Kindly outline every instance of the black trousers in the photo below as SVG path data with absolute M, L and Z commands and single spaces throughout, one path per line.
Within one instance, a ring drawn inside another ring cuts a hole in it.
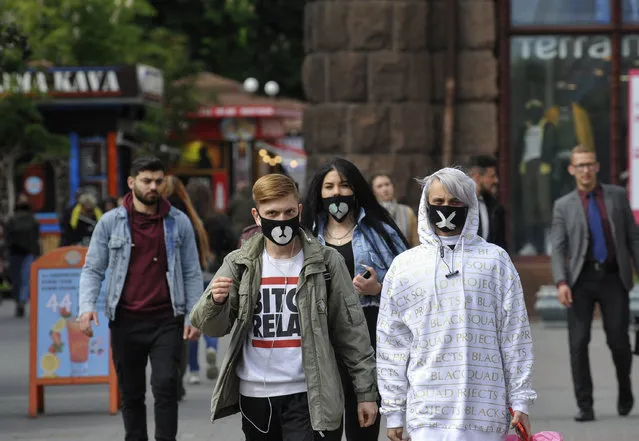
M 586 265 L 572 290 L 573 303 L 568 312 L 570 357 L 574 388 L 577 402 L 580 409 L 593 409 L 593 387 L 590 369 L 588 346 L 591 338 L 591 327 L 595 303 L 599 302 L 607 344 L 611 351 L 619 386 L 619 403 L 628 403 L 633 400 L 630 380 L 632 356 L 629 335 L 629 295 L 617 273 L 603 270 L 597 271 Z
M 282 396 L 273 397 L 269 399 L 240 396 L 242 415 L 242 428 L 247 441 L 340 441 L 342 430 L 327 432 L 314 432 L 311 423 L 306 392 Z
M 352 380 L 346 368 L 342 363 L 338 361 L 338 365 L 345 399 L 344 428 L 347 441 L 378 441 L 381 419 L 378 415 L 376 420 L 373 425 L 365 428 L 360 427 L 358 416 L 358 402 L 356 394 L 354 390 Z M 372 347 L 376 351 L 376 330 L 379 307 L 370 306 L 363 309 L 368 328 Z M 379 396 L 377 402 L 379 407 L 381 400 Z
M 155 440 L 160 441 L 176 441 L 178 425 L 178 391 L 180 380 L 180 365 L 183 341 L 184 316 L 154 321 L 143 321 L 120 317 L 110 323 L 112 353 L 122 399 L 122 412 L 125 429 L 125 441 L 148 441 L 145 404 L 146 384 L 146 366 L 149 359 L 151 363 L 151 386 L 155 401 L 154 409 L 155 421 Z

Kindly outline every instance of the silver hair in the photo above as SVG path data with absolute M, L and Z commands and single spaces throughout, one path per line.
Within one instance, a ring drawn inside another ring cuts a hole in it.
M 476 197 L 476 186 L 474 181 L 460 168 L 455 168 L 447 167 L 439 170 L 419 181 L 427 196 L 434 181 L 439 181 L 442 185 L 450 194 L 469 207 L 475 205 Z
M 97 205 L 97 198 L 92 194 L 87 192 L 80 195 L 77 202 L 81 205 L 91 209 L 95 208 Z

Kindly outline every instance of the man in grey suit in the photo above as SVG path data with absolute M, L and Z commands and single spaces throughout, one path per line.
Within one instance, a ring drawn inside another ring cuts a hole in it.
M 588 352 L 595 303 L 599 303 L 608 345 L 612 353 L 619 386 L 617 409 L 621 416 L 629 415 L 634 403 L 630 377 L 632 356 L 629 335 L 629 292 L 632 287 L 632 263 L 636 269 L 639 262 L 639 231 L 635 223 L 625 190 L 619 186 L 599 184 L 596 177 L 600 167 L 595 153 L 577 145 L 572 151 L 569 173 L 575 177 L 577 189 L 557 200 L 554 206 L 552 230 L 552 268 L 554 280 L 557 285 L 559 301 L 568 308 L 569 347 L 574 389 L 579 410 L 574 420 L 581 422 L 594 420 L 592 385 Z

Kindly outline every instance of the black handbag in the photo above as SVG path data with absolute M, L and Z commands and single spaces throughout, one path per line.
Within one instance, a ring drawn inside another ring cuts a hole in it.
M 639 357 L 639 316 L 635 316 L 635 343 L 634 355 L 638 355 Z

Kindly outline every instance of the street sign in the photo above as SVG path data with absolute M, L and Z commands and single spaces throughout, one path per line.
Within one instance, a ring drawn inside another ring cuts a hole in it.
M 87 251 L 87 247 L 73 246 L 58 248 L 42 256 L 34 262 L 31 269 L 30 328 L 29 416 L 36 417 L 38 413 L 44 412 L 44 387 L 56 385 L 108 384 L 110 395 L 110 413 L 115 414 L 119 407 L 119 393 L 116 374 L 112 363 L 108 322 L 104 309 L 106 304 L 106 291 L 104 283 L 97 302 L 98 308 L 99 326 L 93 325 L 94 336 L 90 338 L 81 332 L 77 319 L 79 307 L 79 283 L 80 275 Z

